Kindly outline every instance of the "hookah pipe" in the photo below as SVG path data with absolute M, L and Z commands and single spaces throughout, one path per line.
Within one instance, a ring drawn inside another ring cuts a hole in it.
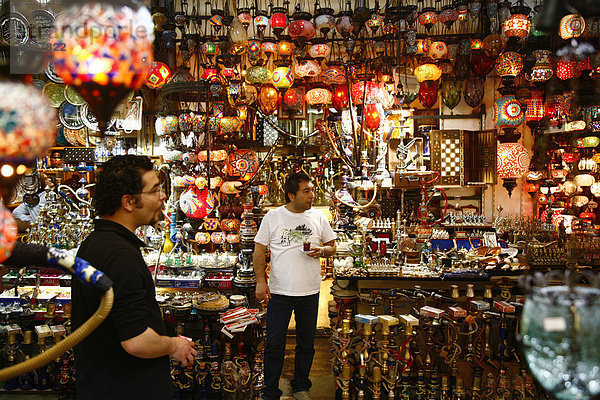
M 108 316 L 112 307 L 114 295 L 110 278 L 81 258 L 71 256 L 67 251 L 61 250 L 40 245 L 27 244 L 20 242 L 16 242 L 15 247 L 11 255 L 3 264 L 16 267 L 28 265 L 46 266 L 60 269 L 76 276 L 84 282 L 95 287 L 103 293 L 99 307 L 96 311 L 81 327 L 49 349 L 35 357 L 21 363 L 0 370 L 0 381 L 4 381 L 24 374 L 32 370 L 37 369 L 53 361 L 80 342 L 101 324 Z
M 442 193 L 444 200 L 444 208 L 441 213 L 440 218 L 433 222 L 426 221 L 427 215 L 422 214 L 427 210 L 427 206 L 433 198 L 433 194 L 429 196 L 426 186 L 430 185 L 439 179 L 441 175 L 438 171 L 433 171 L 436 176 L 428 181 L 419 183 L 422 193 L 422 205 L 417 208 L 417 218 L 419 222 L 425 225 L 429 226 L 437 224 L 443 221 L 446 215 L 448 206 L 447 197 L 446 191 L 440 188 L 438 190 Z

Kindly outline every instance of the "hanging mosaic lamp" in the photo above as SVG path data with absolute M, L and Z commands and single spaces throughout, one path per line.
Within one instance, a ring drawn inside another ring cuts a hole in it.
M 25 173 L 26 168 L 18 168 L 19 163 L 27 166 L 35 165 L 36 158 L 44 157 L 49 149 L 55 142 L 58 122 L 56 109 L 52 107 L 45 96 L 36 87 L 12 82 L 0 82 L 0 98 L 11 101 L 0 101 L 0 154 L 0 163 L 15 165 L 15 168 L 5 168 L 4 164 L 0 170 L 0 180 Z
M 335 17 L 333 17 L 334 11 L 332 8 L 319 8 L 316 13 L 315 20 L 315 26 L 321 33 L 325 38 L 331 30 L 335 29 L 336 25 Z
M 433 59 L 440 59 L 445 57 L 448 53 L 448 48 L 445 42 L 441 41 L 435 41 L 429 46 L 428 55 L 430 57 Z
M 326 58 L 328 58 L 331 52 L 331 50 L 330 46 L 325 43 L 317 43 L 319 44 L 314 44 L 309 48 L 308 53 L 310 56 L 319 61 L 321 61 Z
M 256 16 L 254 17 L 253 22 L 254 25 L 259 38 L 263 38 L 265 30 L 269 25 L 269 19 L 267 15 L 267 12 L 263 10 L 260 10 L 256 12 Z
M 452 111 L 460 102 L 461 96 L 462 86 L 462 82 L 452 79 L 444 79 L 441 85 L 441 92 L 442 100 L 445 106 Z
M 252 22 L 253 20 L 251 13 L 249 8 L 241 8 L 237 10 L 239 11 L 237 16 L 246 30 Z
M 313 88 L 308 91 L 305 96 L 306 102 L 311 105 L 322 106 L 328 104 L 332 102 L 332 93 L 328 90 L 324 88 Z
M 365 82 L 361 81 L 351 86 L 351 92 L 352 100 L 354 104 L 363 104 L 363 96 L 365 104 L 375 103 L 379 100 L 380 96 L 380 92 L 378 84 L 376 82 L 370 81 Z M 366 88 L 366 95 L 365 92 L 365 86 Z
M 503 27 L 505 36 L 510 39 L 511 38 L 523 39 L 529 35 L 531 28 L 531 23 L 529 19 L 526 15 L 520 14 L 514 14 L 509 17 L 505 22 Z
M 156 61 L 153 62 L 149 72 L 148 73 L 145 80 L 146 86 L 151 89 L 159 89 L 163 87 L 168 81 L 172 75 L 171 71 L 167 65 L 161 62 Z
M 437 81 L 431 80 L 427 80 L 419 83 L 419 90 L 418 97 L 421 104 L 426 108 L 432 108 L 435 104 L 437 100 L 438 89 L 438 85 Z
M 513 52 L 504 52 L 497 58 L 496 63 L 496 68 L 498 75 L 502 78 L 504 83 L 511 82 L 514 78 L 520 74 L 524 66 L 523 62 L 522 57 L 519 53 Z
M 534 90 L 531 93 L 531 97 L 527 101 L 526 122 L 538 122 L 542 120 L 545 114 L 544 107 L 544 102 L 543 95 L 544 97 L 544 92 L 540 90 Z
M 351 16 L 347 13 L 343 13 L 339 18 L 336 23 L 336 31 L 344 38 L 349 37 L 353 33 L 354 29 L 354 25 Z
M 571 79 L 576 77 L 576 74 L 578 77 L 577 62 L 574 60 L 559 60 L 557 64 L 556 71 L 556 75 L 559 79 L 564 80 Z
M 526 78 L 532 82 L 537 83 L 543 82 L 547 82 L 552 76 L 554 72 L 550 60 L 550 56 L 551 52 L 548 50 L 536 50 L 532 52 L 536 59 L 536 62 L 532 69 L 530 76 L 526 74 Z
M 320 63 L 315 60 L 309 60 L 302 60 L 296 64 L 295 68 L 295 72 L 297 76 L 302 78 L 309 77 L 314 77 L 318 76 L 321 72 L 321 67 Z
M 286 9 L 281 7 L 276 7 L 271 11 L 273 12 L 270 21 L 271 26 L 273 31 L 277 38 L 279 38 L 288 25 L 288 18 L 286 13 Z
M 531 159 L 529 154 L 525 148 L 519 143 L 499 143 L 497 150 L 497 169 L 498 177 L 504 180 L 503 186 L 507 189 L 510 197 L 514 188 L 516 187 L 516 180 L 522 177 L 528 170 Z
M 434 8 L 430 7 L 425 7 L 427 8 L 424 8 L 422 13 L 418 15 L 418 22 L 426 28 L 428 32 L 430 31 L 434 24 L 438 22 L 438 15 Z
M 329 67 L 329 68 L 322 72 L 321 77 L 322 82 L 327 85 L 337 85 L 342 84 L 346 82 L 346 76 L 345 71 L 343 66 L 338 65 L 334 65 Z
M 374 35 L 383 25 L 384 23 L 384 17 L 380 14 L 376 12 L 371 15 L 371 16 L 365 23 L 366 27 L 370 29 Z
M 438 80 L 441 76 L 442 72 L 437 65 L 429 62 L 420 65 L 414 70 L 414 74 L 418 82 L 430 81 L 434 81 Z
M 506 95 L 508 96 L 503 96 L 496 100 L 494 104 L 494 122 L 497 127 L 502 128 L 513 128 L 522 124 L 525 120 L 525 114 L 520 104 L 516 99 L 514 95 Z
M 364 109 L 363 114 L 364 120 L 365 118 L 365 123 L 366 127 L 372 131 L 378 129 L 381 122 L 381 114 L 376 104 L 367 104 Z
M 311 39 L 315 36 L 316 30 L 314 24 L 310 21 L 302 19 L 298 19 L 291 22 L 288 27 L 288 32 L 291 37 L 298 42 L 299 46 L 304 46 L 307 40 Z
M 459 15 L 457 10 L 452 6 L 450 5 L 446 5 L 439 14 L 438 17 L 439 22 L 443 23 L 449 30 L 453 24 L 458 18 Z
M 339 112 L 345 109 L 349 106 L 349 96 L 347 86 L 344 84 L 340 84 L 335 87 L 332 97 L 333 107 Z
M 55 71 L 67 84 L 75 88 L 88 104 L 98 121 L 100 131 L 104 132 L 114 109 L 128 93 L 141 87 L 145 81 L 153 60 L 152 46 L 154 38 L 154 24 L 150 13 L 146 7 L 133 8 L 128 6 L 115 5 L 108 2 L 77 3 L 60 13 L 54 21 L 54 30 L 50 44 L 63 46 L 65 51 L 53 52 Z M 104 32 L 103 36 L 97 33 Z
M 258 85 L 262 84 L 267 83 L 271 80 L 271 73 L 266 67 L 260 66 L 253 66 L 246 70 L 245 78 L 246 82 L 254 85 Z
M 283 98 L 283 102 L 287 107 L 294 108 L 299 108 L 302 106 L 303 98 L 303 93 L 301 89 L 295 88 L 289 88 L 284 94 Z
M 264 84 L 260 87 L 258 99 L 260 107 L 263 112 L 267 115 L 269 115 L 276 111 L 277 109 L 279 94 L 277 90 L 273 85 L 269 84 Z
M 293 85 L 294 81 L 294 76 L 290 68 L 286 67 L 278 67 L 273 71 L 271 79 L 272 83 L 277 89 L 284 90 L 289 88 Z
M 559 29 L 559 34 L 562 39 L 566 40 L 574 38 L 581 36 L 585 29 L 586 25 L 584 18 L 582 16 L 575 14 L 570 14 L 565 16 L 560 20 Z
M 494 67 L 495 63 L 491 58 L 484 54 L 480 51 L 474 52 L 471 56 L 471 65 L 473 72 L 480 77 L 484 77 L 492 71 Z
M 490 34 L 483 39 L 482 48 L 487 56 L 495 58 L 498 57 L 505 48 L 506 44 L 504 39 L 502 35 L 496 34 Z

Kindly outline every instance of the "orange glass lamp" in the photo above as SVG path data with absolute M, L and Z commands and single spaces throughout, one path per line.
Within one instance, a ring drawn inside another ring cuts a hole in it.
M 418 81 L 419 82 L 423 82 L 429 80 L 434 81 L 438 80 L 441 76 L 442 72 L 436 64 L 430 63 L 424 63 L 419 66 L 414 70 L 414 74 Z
M 434 8 L 430 7 L 428 7 L 423 10 L 423 12 L 419 15 L 418 19 L 419 23 L 424 26 L 429 31 L 431 30 L 432 26 L 438 22 L 438 15 Z
M 67 84 L 73 86 L 87 102 L 98 121 L 100 131 L 104 132 L 114 108 L 133 90 L 139 89 L 145 82 L 153 60 L 154 24 L 149 10 L 142 6 L 136 9 L 107 2 L 81 2 L 73 5 L 57 16 L 54 23 L 54 31 L 51 38 L 51 44 L 60 44 L 65 50 L 53 52 L 55 71 Z
M 168 81 L 172 75 L 171 71 L 167 65 L 161 62 L 157 61 L 153 62 L 150 70 L 147 75 L 145 83 L 151 89 L 159 89 L 163 87 Z
M 322 88 L 313 88 L 306 93 L 305 98 L 307 103 L 311 105 L 321 107 L 332 102 L 332 93 L 328 89 Z
M 515 180 L 522 177 L 528 170 L 531 159 L 529 154 L 525 148 L 519 143 L 499 143 L 497 150 L 497 169 L 498 177 L 503 179 L 503 185 L 507 190 L 510 198 L 513 190 L 517 185 Z
M 504 32 L 506 37 L 510 39 L 510 38 L 523 39 L 529 35 L 531 28 L 531 22 L 527 16 L 522 14 L 514 14 L 505 21 L 504 26 Z
M 562 39 L 566 40 L 578 37 L 584 32 L 586 26 L 584 18 L 582 16 L 575 14 L 566 15 L 561 19 L 559 27 L 559 34 Z

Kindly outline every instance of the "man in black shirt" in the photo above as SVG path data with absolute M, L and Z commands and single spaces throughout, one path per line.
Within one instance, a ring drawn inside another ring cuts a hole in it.
M 141 255 L 140 248 L 143 244 L 133 232 L 140 226 L 154 224 L 159 221 L 165 197 L 149 157 L 125 155 L 115 157 L 107 162 L 99 175 L 96 187 L 95 206 L 100 219 L 95 220 L 95 230 L 82 244 L 77 254 L 110 277 L 114 284 L 115 299 L 111 314 L 94 332 L 75 348 L 76 387 L 79 400 L 102 399 L 170 399 L 172 395 L 169 367 L 169 355 L 186 366 L 192 363 L 196 354 L 193 342 L 185 338 L 167 336 L 160 310 L 156 301 L 154 284 L 150 272 Z M 75 330 L 94 313 L 100 301 L 100 296 L 91 288 L 74 279 L 72 286 L 72 323 Z

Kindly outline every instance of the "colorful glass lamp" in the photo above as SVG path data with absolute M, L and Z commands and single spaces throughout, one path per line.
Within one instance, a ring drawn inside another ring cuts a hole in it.
M 153 60 L 152 46 L 154 37 L 154 25 L 150 12 L 143 6 L 136 7 L 131 1 L 129 5 L 115 5 L 108 2 L 86 2 L 73 5 L 56 17 L 51 43 L 64 45 L 64 51 L 53 52 L 54 62 L 56 73 L 69 85 L 73 86 L 87 102 L 98 121 L 100 131 L 104 132 L 114 108 L 133 90 L 139 89 L 145 81 Z
M 530 162 L 530 156 L 526 149 L 519 143 L 502 143 L 498 145 L 497 152 L 497 169 L 498 177 L 503 179 L 503 187 L 506 187 L 510 198 L 513 190 L 516 186 L 516 180 L 522 177 L 528 170 Z

